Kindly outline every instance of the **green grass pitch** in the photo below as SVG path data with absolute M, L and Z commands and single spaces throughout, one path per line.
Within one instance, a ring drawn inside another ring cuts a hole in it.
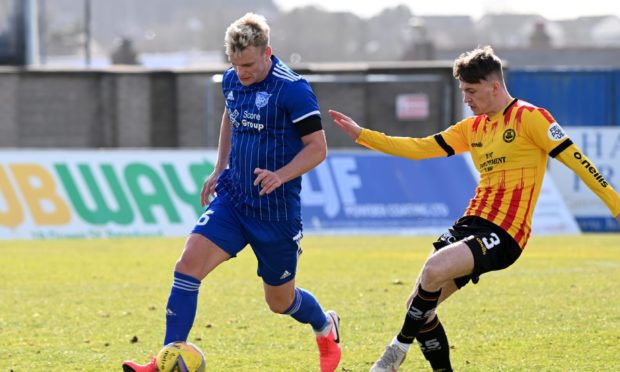
M 159 350 L 164 332 L 164 310 L 171 283 L 173 265 L 182 249 L 183 239 L 149 239 L 37 241 L 4 241 L 0 245 L 0 372 L 53 371 L 120 371 L 121 362 L 128 358 L 144 361 Z M 484 275 L 478 285 L 468 285 L 440 307 L 438 312 L 449 336 L 454 369 L 460 371 L 620 371 L 620 289 L 620 234 L 586 235 L 563 237 L 533 237 L 518 262 L 507 270 Z M 302 243 L 304 251 L 300 262 L 297 283 L 315 294 L 325 308 L 337 310 L 342 319 L 343 358 L 338 371 L 367 371 L 400 327 L 405 311 L 404 304 L 421 266 L 431 247 L 432 237 L 327 237 L 307 236 Z M 200 293 L 198 315 L 189 339 L 206 353 L 208 371 L 318 371 L 318 354 L 311 329 L 287 317 L 271 313 L 265 303 L 253 253 L 248 248 L 238 257 L 223 264 L 203 282 Z M 415 346 L 401 371 L 431 370 Z

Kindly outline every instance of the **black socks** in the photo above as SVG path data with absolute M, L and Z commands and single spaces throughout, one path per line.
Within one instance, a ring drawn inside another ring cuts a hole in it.
M 432 321 L 423 326 L 416 337 L 420 348 L 425 357 L 430 363 L 433 371 L 440 372 L 438 371 L 447 372 L 452 371 L 450 360 L 450 353 L 448 340 L 444 329 L 440 321 L 436 315 Z
M 424 326 L 428 317 L 432 314 L 436 307 L 441 293 L 441 289 L 435 292 L 426 292 L 419 284 L 417 294 L 413 299 L 410 307 L 406 314 L 404 322 L 400 332 L 397 337 L 398 342 L 409 344 L 413 343 L 413 342 L 421 328 Z

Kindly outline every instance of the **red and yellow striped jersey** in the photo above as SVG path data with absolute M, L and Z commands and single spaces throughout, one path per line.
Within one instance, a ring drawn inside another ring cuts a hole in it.
M 393 137 L 364 128 L 357 141 L 361 145 L 389 154 L 414 159 L 422 159 L 453 155 L 469 151 L 480 176 L 479 183 L 464 215 L 482 217 L 505 229 L 517 242 L 521 248 L 525 247 L 531 232 L 531 220 L 544 178 L 548 156 L 556 158 L 575 172 L 606 204 L 614 216 L 620 214 L 620 197 L 589 160 L 570 139 L 547 111 L 515 98 L 502 111 L 492 116 L 482 115 L 466 118 L 440 133 L 423 138 Z

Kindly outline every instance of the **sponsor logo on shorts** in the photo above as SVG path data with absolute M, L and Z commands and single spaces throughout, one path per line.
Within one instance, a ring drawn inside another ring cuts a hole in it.
M 486 255 L 487 251 L 487 249 L 484 245 L 481 239 L 477 237 L 476 236 L 476 240 L 480 246 L 481 250 L 483 255 Z
M 280 277 L 280 279 L 284 279 L 290 276 L 292 274 L 287 270 L 286 269 Z

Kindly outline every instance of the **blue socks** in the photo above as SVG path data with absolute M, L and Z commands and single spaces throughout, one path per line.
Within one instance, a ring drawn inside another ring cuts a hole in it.
M 196 315 L 198 294 L 201 281 L 191 276 L 174 271 L 174 279 L 166 310 L 166 333 L 164 341 L 164 345 L 176 341 L 186 341 L 193 324 Z
M 295 288 L 295 297 L 291 306 L 283 313 L 289 315 L 299 322 L 306 324 L 310 324 L 315 332 L 320 332 L 329 324 L 328 320 L 316 298 L 309 292 L 300 288 Z
M 166 332 L 164 341 L 164 345 L 176 341 L 186 341 L 193 324 L 196 315 L 198 295 L 199 289 L 201 282 L 195 278 L 191 276 L 174 271 L 174 279 L 166 310 Z M 315 332 L 320 332 L 330 324 L 320 305 L 312 293 L 300 288 L 296 288 L 294 300 L 292 304 L 285 312 L 296 320 L 301 323 L 310 324 Z

